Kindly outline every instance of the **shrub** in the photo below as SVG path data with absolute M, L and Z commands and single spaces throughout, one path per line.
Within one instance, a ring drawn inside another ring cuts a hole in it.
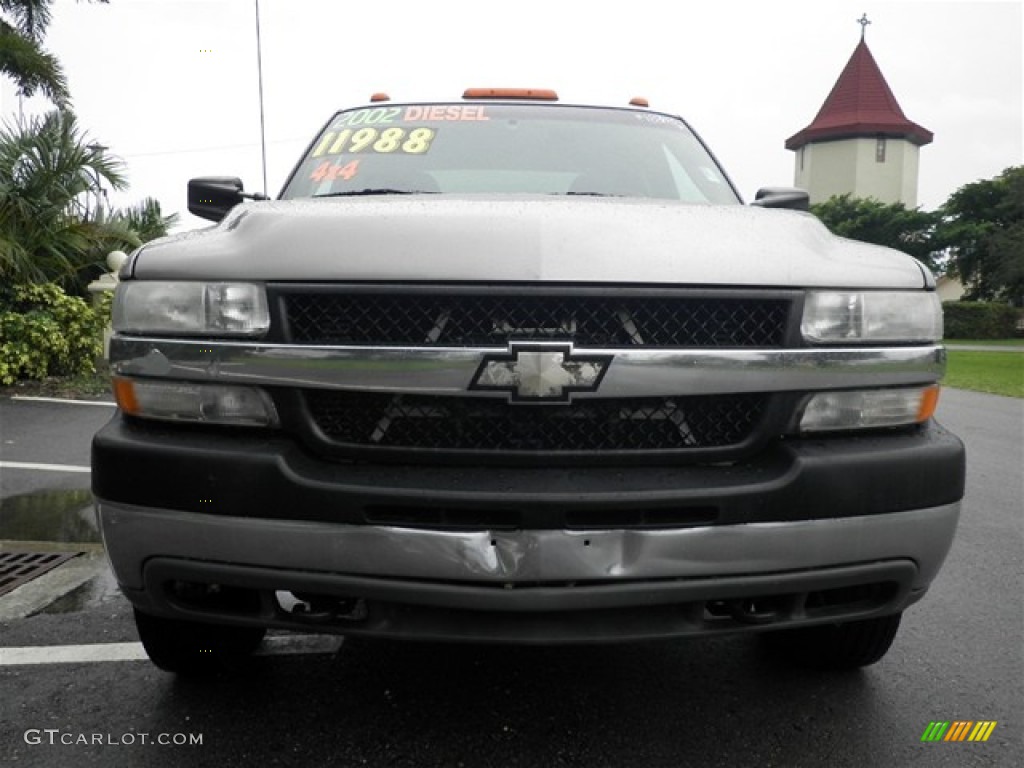
M 1006 339 L 1014 337 L 1018 316 L 1018 310 L 1006 304 L 996 303 L 956 301 L 943 303 L 945 339 Z
M 5 289 L 0 297 L 0 384 L 9 385 L 21 378 L 42 379 L 47 376 L 85 374 L 95 371 L 95 362 L 102 352 L 101 334 L 107 318 L 81 298 L 66 295 L 59 287 L 53 284 L 21 285 Z

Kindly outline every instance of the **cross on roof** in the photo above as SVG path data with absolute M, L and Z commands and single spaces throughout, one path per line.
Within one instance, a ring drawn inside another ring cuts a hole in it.
M 866 13 L 864 13 L 861 18 L 856 21 L 862 26 L 861 39 L 864 40 L 866 30 L 866 26 L 872 23 L 867 17 Z

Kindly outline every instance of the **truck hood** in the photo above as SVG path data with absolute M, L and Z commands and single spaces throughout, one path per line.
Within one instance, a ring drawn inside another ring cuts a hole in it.
M 250 203 L 238 206 L 217 226 L 156 240 L 137 251 L 129 266 L 133 277 L 147 279 L 302 281 L 552 282 L 921 289 L 927 284 L 924 271 L 914 259 L 897 251 L 834 237 L 814 216 L 798 212 L 741 207 L 699 205 L 644 199 L 481 196 L 396 195 Z

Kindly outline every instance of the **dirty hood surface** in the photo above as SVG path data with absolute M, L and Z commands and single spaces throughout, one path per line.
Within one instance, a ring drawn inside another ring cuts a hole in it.
M 219 225 L 154 241 L 138 251 L 128 267 L 134 277 L 145 279 L 202 279 L 288 281 L 525 282 L 921 289 L 927 283 L 918 262 L 900 252 L 834 237 L 815 217 L 804 213 L 737 206 L 714 206 L 642 199 L 423 195 L 393 195 L 293 201 L 271 201 L 239 205 Z

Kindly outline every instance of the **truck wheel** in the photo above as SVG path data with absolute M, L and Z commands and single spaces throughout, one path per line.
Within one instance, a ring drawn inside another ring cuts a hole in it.
M 134 609 L 134 615 L 139 637 L 151 661 L 158 667 L 166 671 L 187 675 L 199 675 L 213 672 L 224 667 L 226 663 L 250 655 L 259 645 L 267 631 L 262 627 L 242 627 L 210 624 L 157 617 Z
M 890 648 L 898 629 L 902 613 L 887 616 L 843 623 L 778 631 L 764 634 L 763 639 L 772 653 L 788 661 L 804 666 L 837 670 L 858 668 L 872 664 L 880 660 Z

